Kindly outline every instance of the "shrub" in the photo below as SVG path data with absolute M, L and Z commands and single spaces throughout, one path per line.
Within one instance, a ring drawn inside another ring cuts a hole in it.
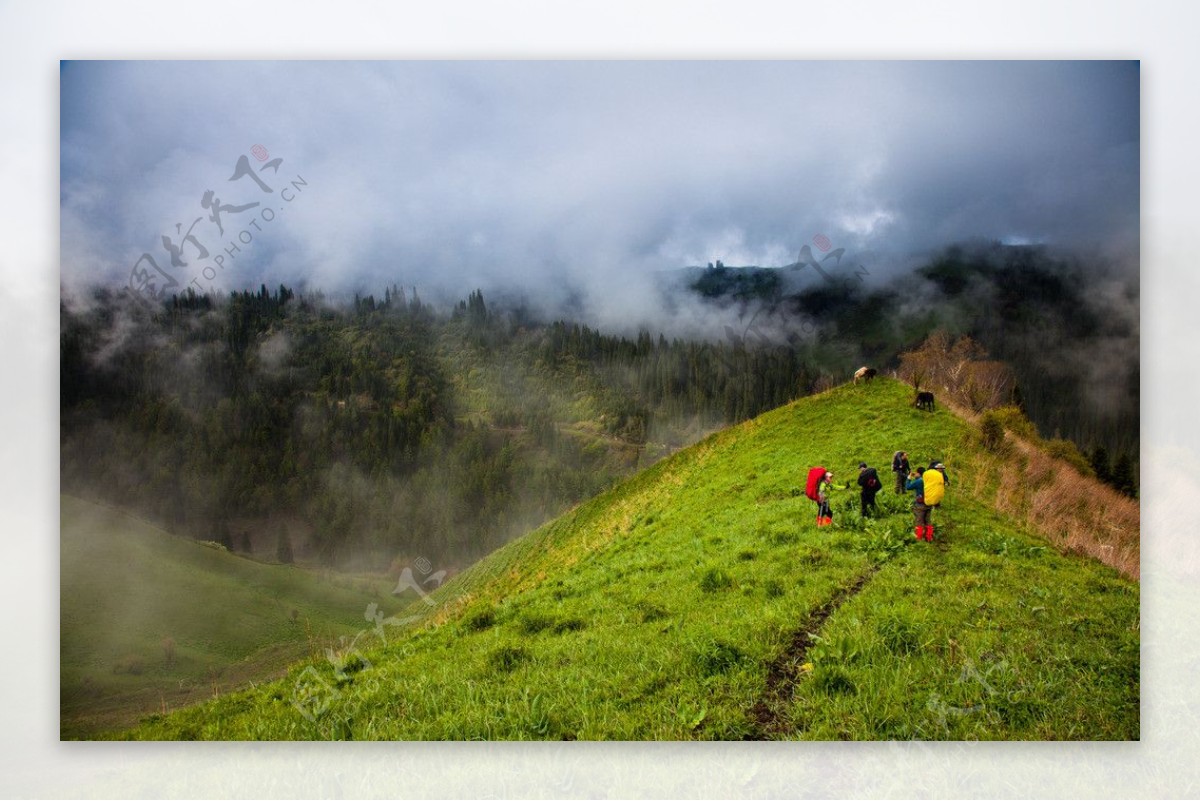
M 987 414 L 997 420 L 1002 425 L 1004 429 L 1028 440 L 1036 442 L 1040 439 L 1035 426 L 1025 415 L 1021 409 L 1015 406 L 1006 406 L 991 410 Z
M 1081 475 L 1095 477 L 1095 472 L 1090 463 L 1079 450 L 1074 442 L 1064 439 L 1053 439 L 1045 442 L 1044 449 L 1049 455 L 1067 462 L 1073 466 Z
M 1000 453 L 1005 442 L 1005 433 L 1003 424 L 994 411 L 987 411 L 980 418 L 980 433 L 983 447 L 991 452 Z

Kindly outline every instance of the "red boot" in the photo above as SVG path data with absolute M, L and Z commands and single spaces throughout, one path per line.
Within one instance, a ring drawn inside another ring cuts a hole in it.
M 925 537 L 926 541 L 930 542 L 934 542 L 934 527 L 932 524 L 925 526 Z
M 924 530 L 924 526 L 915 526 L 915 538 L 919 541 L 923 539 Z

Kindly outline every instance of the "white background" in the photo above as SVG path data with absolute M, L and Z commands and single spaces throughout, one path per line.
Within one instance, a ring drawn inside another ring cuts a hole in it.
M 1200 792 L 1198 582 L 1195 507 L 1200 461 L 1196 420 L 1197 281 L 1193 251 L 1198 212 L 1197 102 L 1200 5 L 1182 2 L 918 2 L 595 2 L 304 2 L 199 0 L 179 7 L 147 2 L 0 4 L 0 343 L 3 383 L 0 586 L 0 794 L 16 797 L 843 797 L 1193 797 Z M 507 58 L 794 59 L 839 58 L 1128 58 L 1142 62 L 1143 669 L 1141 743 L 463 744 L 185 744 L 59 743 L 58 738 L 58 61 L 105 58 L 281 59 Z

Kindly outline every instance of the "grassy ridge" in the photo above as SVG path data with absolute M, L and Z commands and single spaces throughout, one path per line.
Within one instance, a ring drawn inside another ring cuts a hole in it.
M 339 586 L 311 572 L 287 566 L 263 564 L 169 534 L 129 515 L 68 496 L 61 496 L 61 734 L 64 738 L 85 737 L 115 725 L 130 725 L 148 712 L 195 702 L 248 681 L 270 677 L 319 648 L 320 643 L 355 630 L 363 621 L 363 611 L 378 588 L 361 580 L 357 585 L 342 577 Z
M 1060 555 L 986 506 L 951 492 L 937 517 L 940 543 L 914 543 L 906 500 L 883 491 L 883 518 L 864 522 L 857 517 L 857 491 L 835 494 L 835 526 L 818 530 L 801 488 L 806 467 L 819 462 L 835 470 L 838 482 L 851 481 L 860 458 L 886 471 L 892 451 L 904 447 L 917 464 L 938 458 L 953 466 L 972 450 L 968 425 L 947 412 L 920 413 L 908 407 L 910 389 L 894 382 L 880 381 L 810 397 L 712 436 L 502 549 L 439 590 L 434 612 L 406 634 L 383 627 L 359 637 L 336 657 L 298 665 L 281 681 L 147 721 L 125 735 L 133 738 L 576 739 L 884 738 L 1125 739 L 1138 737 L 1138 587 L 1096 561 Z M 796 650 L 797 633 L 819 618 L 806 649 Z

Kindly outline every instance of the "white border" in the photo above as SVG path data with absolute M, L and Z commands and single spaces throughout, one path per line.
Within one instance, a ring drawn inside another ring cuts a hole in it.
M 650 3 L 631 0 L 399 3 L 205 0 L 175 7 L 126 1 L 0 4 L 0 270 L 0 334 L 5 380 L 0 492 L 5 547 L 0 553 L 0 612 L 5 645 L 0 674 L 0 795 L 23 797 L 510 797 L 842 797 L 1161 797 L 1193 793 L 1199 785 L 1197 658 L 1195 552 L 1177 549 L 1179 532 L 1192 532 L 1200 451 L 1192 410 L 1200 388 L 1195 377 L 1197 279 L 1189 239 L 1197 220 L 1196 83 L 1200 5 L 1181 2 L 828 2 L 804 4 L 767 0 Z M 58 60 L 87 58 L 1130 58 L 1142 60 L 1143 116 L 1143 742 L 1110 744 L 458 744 L 60 744 L 57 739 L 58 648 L 57 447 Z

